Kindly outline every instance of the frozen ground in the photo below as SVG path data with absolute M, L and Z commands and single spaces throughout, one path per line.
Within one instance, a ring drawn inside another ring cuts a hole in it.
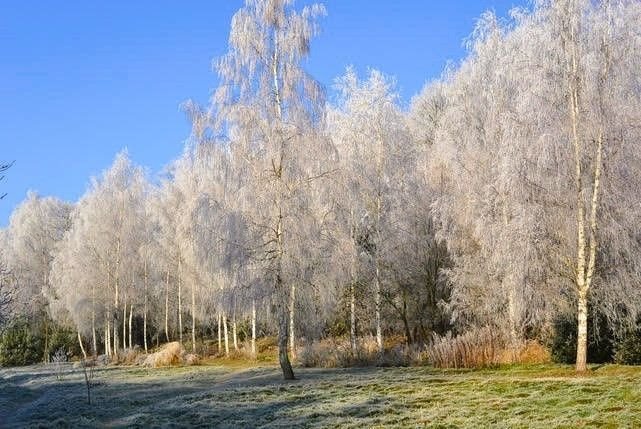
M 84 377 L 81 369 L 40 365 L 28 367 L 0 369 L 0 427 L 313 427 L 462 427 L 641 427 L 641 369 L 611 366 L 595 368 L 589 377 L 579 378 L 574 376 L 571 368 L 558 366 L 524 367 L 482 371 L 443 371 L 425 368 L 303 369 L 298 369 L 299 381 L 281 382 L 277 368 L 272 366 L 251 368 L 210 366 L 157 369 L 130 367 L 108 367 L 95 370 L 92 405 L 87 404 Z

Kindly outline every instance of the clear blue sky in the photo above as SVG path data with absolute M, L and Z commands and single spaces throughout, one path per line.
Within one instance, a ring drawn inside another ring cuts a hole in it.
M 25 196 L 28 189 L 72 201 L 77 200 L 84 192 L 91 176 L 97 175 L 110 165 L 116 153 L 126 147 L 135 163 L 148 167 L 153 175 L 180 154 L 190 126 L 177 106 L 189 97 L 204 103 L 218 82 L 211 68 L 211 60 L 225 53 L 231 16 L 242 4 L 242 0 L 176 1 L 157 0 L 69 1 L 58 2 L 23 0 L 0 2 L 0 161 L 16 161 L 0 185 L 0 193 L 9 193 L 0 203 L 0 227 L 7 225 L 11 211 Z M 362 74 L 371 66 L 396 77 L 405 103 L 426 83 L 439 76 L 448 60 L 459 61 L 465 54 L 461 41 L 472 32 L 476 19 L 489 8 L 504 17 L 512 6 L 526 5 L 527 0 L 489 0 L 451 1 L 411 0 L 388 1 L 366 0 L 325 0 L 328 16 L 321 21 L 323 32 L 312 44 L 311 57 L 305 67 L 327 88 L 352 63 Z

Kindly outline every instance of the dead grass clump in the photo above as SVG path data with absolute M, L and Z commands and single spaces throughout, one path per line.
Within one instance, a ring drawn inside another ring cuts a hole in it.
M 126 365 L 132 365 L 136 364 L 141 360 L 141 356 L 145 356 L 144 353 L 138 345 L 132 349 L 128 349 L 123 353 L 119 354 L 119 363 Z
M 537 341 L 529 341 L 524 344 L 519 353 L 518 359 L 517 363 L 524 364 L 543 364 L 551 362 L 551 355 L 549 350 Z
M 430 363 L 435 367 L 440 368 L 483 368 L 496 366 L 501 363 L 502 355 L 504 348 L 504 342 L 501 336 L 487 326 L 486 328 L 473 330 L 461 335 L 454 337 L 449 333 L 444 336 L 434 335 L 432 344 L 427 347 L 427 352 Z
M 156 368 L 160 367 L 173 366 L 182 364 L 187 365 L 193 365 L 197 364 L 201 361 L 198 356 L 194 354 L 187 354 L 182 346 L 179 342 L 173 342 L 165 344 L 159 351 L 147 356 L 143 363 L 143 366 Z

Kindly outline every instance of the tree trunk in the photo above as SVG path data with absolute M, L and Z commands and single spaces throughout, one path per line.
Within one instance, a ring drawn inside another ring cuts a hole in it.
M 407 344 L 410 345 L 413 343 L 409 321 L 407 315 L 407 298 L 406 293 L 403 293 L 402 319 L 404 326 Z
M 296 354 L 295 331 L 295 299 L 296 287 L 294 282 L 290 288 L 289 311 L 289 343 L 290 351 L 292 359 L 296 359 Z
M 352 352 L 355 353 L 357 352 L 356 327 L 355 301 L 355 283 L 353 279 L 350 285 L 350 340 Z
M 93 346 L 92 352 L 92 354 L 95 358 L 97 355 L 97 340 L 96 336 L 95 315 L 95 310 L 92 309 L 92 348 Z
M 256 348 L 256 309 L 255 300 L 252 300 L 252 309 L 251 328 L 252 332 L 251 347 L 252 358 L 256 359 L 257 355 Z
M 587 298 L 584 294 L 580 294 L 578 304 L 578 325 L 577 346 L 576 369 L 577 372 L 585 372 L 587 369 Z
M 191 294 L 191 301 L 192 310 L 191 308 L 192 316 L 192 327 L 191 331 L 192 337 L 192 352 L 196 354 L 196 311 L 195 288 L 195 282 L 192 281 Z
M 169 270 L 167 270 L 166 277 L 166 284 L 165 305 L 165 331 L 166 341 L 169 342 L 170 340 L 168 327 L 169 327 L 168 317 L 169 315 Z
M 111 357 L 112 353 L 111 342 L 111 330 L 110 321 L 108 317 L 106 321 L 105 332 L 105 353 L 107 356 Z
M 294 380 L 295 376 L 289 359 L 288 353 L 288 321 L 287 312 L 282 309 L 279 313 L 278 347 L 278 353 L 279 363 L 285 380 Z
M 129 347 L 132 348 L 133 348 L 132 336 L 132 329 L 133 309 L 133 304 L 130 305 L 129 320 L 129 324 L 128 328 L 129 332 L 128 331 L 129 336 L 128 341 L 129 339 Z
M 225 352 L 225 356 L 228 357 L 229 355 L 229 346 L 228 331 L 227 318 L 225 313 L 223 311 L 223 317 L 222 315 L 223 323 L 224 334 Z
M 147 260 L 145 257 L 144 266 L 144 298 L 143 321 L 143 329 L 144 347 L 145 353 L 148 353 L 147 332 L 147 322 L 148 300 L 148 277 L 147 264 Z
M 178 277 L 177 281 L 178 291 L 178 321 L 179 341 L 181 345 L 183 342 L 183 338 L 182 315 L 182 303 L 181 290 L 182 286 L 181 277 L 181 261 L 179 257 L 178 264 Z
M 123 304 L 123 325 L 122 323 L 123 329 L 123 341 L 122 339 L 123 345 L 123 350 L 127 350 L 127 335 L 126 337 L 127 331 L 127 312 L 126 295 Z M 131 347 L 131 344 L 129 344 L 129 347 Z
M 82 354 L 83 354 L 83 357 L 86 361 L 87 357 L 87 354 L 83 345 L 81 336 L 79 331 L 77 331 L 77 335 Z
M 282 276 L 283 237 L 283 220 L 281 210 L 279 205 L 279 212 L 276 232 L 277 230 L 277 267 L 274 291 L 275 289 L 279 302 L 277 308 L 279 324 L 278 328 L 278 351 L 279 363 L 285 380 L 294 380 L 295 377 L 288 354 L 288 347 L 289 321 L 287 307 L 283 301 L 285 301 L 285 291 Z
M 218 314 L 218 353 L 222 355 L 222 316 L 220 312 Z
M 92 344 L 93 348 L 92 352 L 94 357 L 98 356 L 97 355 L 97 340 L 96 335 L 95 314 L 96 316 L 95 307 L 95 286 L 92 282 Z
M 49 328 L 46 313 L 44 317 L 45 339 L 44 349 L 43 362 L 45 363 L 49 363 Z
M 377 257 L 375 272 L 376 276 L 375 281 L 375 312 L 376 334 L 376 339 L 378 351 L 382 353 L 383 351 L 383 343 L 381 321 L 381 289 L 380 282 L 379 278 L 380 272 L 378 264 L 378 259 Z
M 116 314 L 117 315 L 118 311 L 116 310 L 113 323 L 113 352 L 114 356 L 118 355 L 119 344 L 118 329 L 118 322 Z
M 238 351 L 237 331 L 237 324 L 235 312 L 234 313 L 232 324 L 232 330 L 233 340 L 234 350 L 237 351 Z

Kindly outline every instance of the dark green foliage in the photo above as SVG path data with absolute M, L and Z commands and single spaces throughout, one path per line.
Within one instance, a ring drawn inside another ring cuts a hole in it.
M 641 327 L 637 327 L 637 328 L 626 333 L 617 343 L 615 347 L 614 361 L 619 364 L 636 365 L 641 364 Z
M 81 353 L 75 332 L 71 329 L 53 325 L 49 322 L 48 329 L 41 323 L 30 324 L 26 319 L 20 319 L 9 325 L 0 338 L 0 366 L 22 366 L 42 362 L 45 354 L 45 347 L 48 347 L 48 352 L 50 356 L 62 349 L 68 357 L 74 355 L 78 357 Z M 49 339 L 44 335 L 48 331 Z
M 554 332 L 550 342 L 550 349 L 553 361 L 560 363 L 573 364 L 576 362 L 577 324 L 577 320 L 569 316 L 560 316 L 554 322 Z M 605 318 L 595 315 L 591 315 L 588 319 L 588 354 L 587 358 L 589 363 L 600 363 L 611 362 L 613 358 L 613 343 L 610 330 Z M 597 320 L 596 324 L 592 321 Z
M 68 357 L 73 356 L 80 356 L 81 354 L 80 346 L 79 346 L 76 332 L 68 328 L 56 327 L 49 339 L 49 351 L 52 356 L 57 350 L 62 349 L 64 350 Z
M 20 320 L 13 323 L 5 330 L 0 338 L 0 366 L 16 366 L 32 364 L 42 361 L 44 346 L 43 338 L 31 329 L 26 321 Z

